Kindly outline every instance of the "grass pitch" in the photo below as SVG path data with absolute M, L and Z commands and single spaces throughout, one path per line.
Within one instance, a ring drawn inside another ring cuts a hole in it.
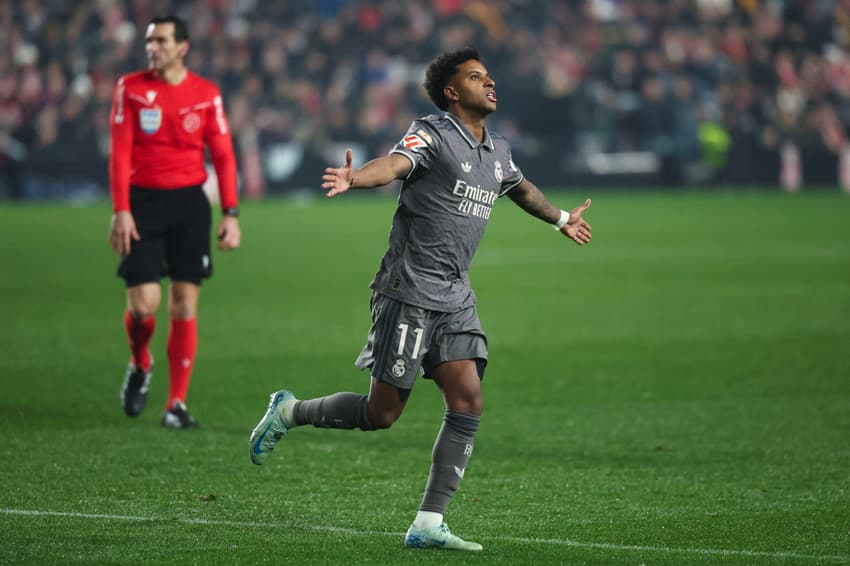
M 600 194 L 588 213 L 595 240 L 580 249 L 504 200 L 497 207 L 471 272 L 492 353 L 485 384 L 485 414 L 466 478 L 446 517 L 456 534 L 481 542 L 486 550 L 476 555 L 404 550 L 400 542 L 420 499 L 443 406 L 432 383 L 419 381 L 404 416 L 391 430 L 376 432 L 295 429 L 261 469 L 248 462 L 247 435 L 265 410 L 269 393 L 285 386 L 304 398 L 342 390 L 365 391 L 369 378 L 352 367 L 368 327 L 368 285 L 385 247 L 394 200 L 348 197 L 304 203 L 266 202 L 243 207 L 244 248 L 215 256 L 216 276 L 203 288 L 199 318 L 200 346 L 188 405 L 203 427 L 191 432 L 162 430 L 158 423 L 167 391 L 165 309 L 161 309 L 152 348 L 157 361 L 148 410 L 136 420 L 124 417 L 117 398 L 128 353 L 122 325 L 123 289 L 106 243 L 109 207 L 2 206 L 0 365 L 0 563 L 343 564 L 556 564 L 587 563 L 660 564 L 849 563 L 850 554 L 850 198 L 837 194 Z M 586 194 L 550 194 L 564 208 L 579 203 Z

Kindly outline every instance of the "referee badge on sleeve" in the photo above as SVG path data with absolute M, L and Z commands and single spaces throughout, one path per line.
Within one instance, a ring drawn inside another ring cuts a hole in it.
M 161 126 L 162 116 L 162 112 L 161 108 L 140 109 L 140 127 L 146 134 L 151 135 L 157 132 Z

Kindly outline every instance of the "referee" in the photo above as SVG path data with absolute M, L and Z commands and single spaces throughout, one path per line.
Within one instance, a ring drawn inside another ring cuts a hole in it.
M 116 84 L 111 115 L 111 138 L 109 166 L 113 213 L 109 234 L 110 247 L 121 256 L 118 274 L 126 282 L 127 302 L 124 319 L 131 355 L 121 392 L 123 410 L 131 418 L 140 414 L 145 406 L 154 363 L 148 347 L 155 328 L 155 315 L 161 303 L 160 278 L 169 277 L 168 297 L 169 331 L 167 345 L 170 387 L 162 427 L 180 429 L 197 427 L 185 404 L 197 347 L 197 310 L 201 281 L 213 274 L 210 245 L 211 207 L 201 187 L 207 178 L 203 149 L 208 148 L 217 174 L 223 217 L 217 229 L 218 248 L 227 252 L 240 246 L 236 164 L 229 127 L 218 86 L 186 69 L 183 62 L 189 48 L 187 22 L 173 15 L 153 18 L 147 27 L 145 37 L 148 69 L 122 76 Z

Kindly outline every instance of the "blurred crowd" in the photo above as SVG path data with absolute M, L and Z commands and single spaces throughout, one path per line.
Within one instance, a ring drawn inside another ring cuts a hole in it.
M 621 156 L 608 169 L 638 176 L 649 154 L 655 181 L 675 187 L 708 183 L 777 184 L 784 147 L 793 142 L 807 182 L 835 182 L 838 158 L 847 145 L 850 105 L 850 0 L 375 0 L 301 0 L 278 2 L 255 0 L 89 0 L 0 0 L 0 195 L 25 198 L 48 197 L 73 185 L 80 191 L 103 194 L 107 186 L 108 120 L 113 88 L 118 75 L 145 67 L 144 27 L 153 15 L 176 12 L 190 24 L 188 68 L 220 84 L 234 134 L 243 189 L 251 196 L 317 184 L 322 167 L 341 160 L 340 145 L 354 145 L 361 160 L 388 151 L 415 117 L 435 111 L 421 87 L 425 66 L 438 52 L 466 45 L 476 46 L 496 83 L 500 106 L 490 125 L 510 138 L 519 164 L 542 185 L 559 186 L 593 182 L 602 156 Z

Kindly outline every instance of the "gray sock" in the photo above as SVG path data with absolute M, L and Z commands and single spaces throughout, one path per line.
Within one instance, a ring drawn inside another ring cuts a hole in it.
M 444 514 L 454 493 L 457 489 L 464 474 L 467 464 L 472 453 L 474 437 L 479 425 L 480 416 L 447 410 L 444 417 L 444 422 L 435 442 L 432 454 L 432 464 L 420 510 Z
M 325 428 L 373 430 L 368 418 L 367 407 L 367 397 L 356 393 L 346 393 L 342 392 L 310 400 L 303 400 L 296 403 L 293 414 L 296 425 L 311 424 L 316 427 Z

